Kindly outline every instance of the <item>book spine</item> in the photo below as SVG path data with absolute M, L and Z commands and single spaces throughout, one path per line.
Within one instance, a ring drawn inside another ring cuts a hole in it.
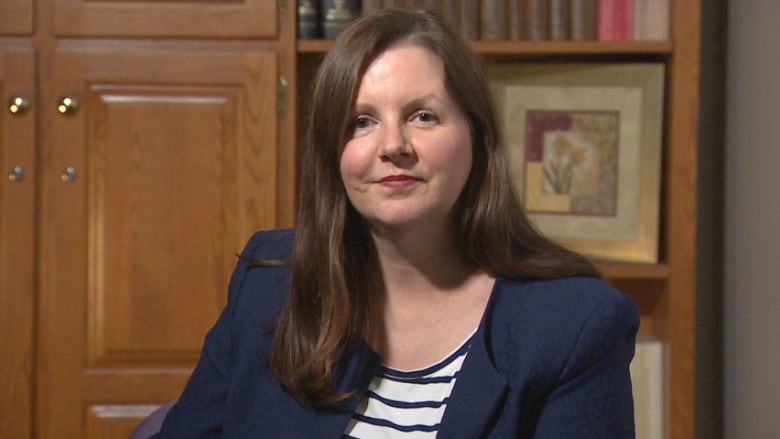
M 526 0 L 509 0 L 507 13 L 508 19 L 507 28 L 508 39 L 513 40 L 524 40 L 526 37 L 526 31 L 525 27 L 526 21 Z
M 602 41 L 609 41 L 618 40 L 615 25 L 615 10 L 617 0 L 599 0 L 598 27 L 598 39 Z
M 321 33 L 319 28 L 320 18 L 320 2 L 317 0 L 297 0 L 297 37 L 300 39 L 317 39 L 321 37 Z
M 413 10 L 422 10 L 435 11 L 437 7 L 437 0 L 406 0 L 406 8 Z
M 573 40 L 596 40 L 598 36 L 598 0 L 571 0 L 570 5 L 570 38 Z
M 615 4 L 615 18 L 616 36 L 618 40 L 629 40 L 633 38 L 634 32 L 634 0 L 617 0 Z
M 639 40 L 665 40 L 669 39 L 669 24 L 670 20 L 669 13 L 669 0 L 635 0 L 634 29 L 634 39 Z
M 479 0 L 461 0 L 459 17 L 460 33 L 463 39 L 468 40 L 476 40 L 479 35 Z
M 480 39 L 493 41 L 498 40 L 503 40 L 507 39 L 506 24 L 506 20 L 507 16 L 505 8 L 506 2 L 501 0 L 481 0 L 480 21 Z
M 362 0 L 361 11 L 361 15 L 365 16 L 374 13 L 382 8 L 382 0 Z
M 548 40 L 550 35 L 549 28 L 549 4 L 548 0 L 527 0 L 526 6 L 526 20 L 527 38 L 530 40 Z
M 440 0 L 438 10 L 439 13 L 450 26 L 454 30 L 459 29 L 460 23 L 459 16 L 460 0 Z
M 383 0 L 383 8 L 389 9 L 392 8 L 397 8 L 401 9 L 405 7 L 405 1 L 403 0 Z
M 570 4 L 569 0 L 549 0 L 549 6 L 550 10 L 549 14 L 550 22 L 550 40 L 570 40 Z
M 360 15 L 360 0 L 325 0 L 322 12 L 324 36 L 325 39 L 334 39 L 356 18 Z

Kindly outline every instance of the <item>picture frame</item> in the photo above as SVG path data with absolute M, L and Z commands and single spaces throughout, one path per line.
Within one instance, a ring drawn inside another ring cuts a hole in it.
M 660 186 L 663 125 L 664 65 L 660 63 L 565 64 L 493 63 L 488 68 L 488 77 L 501 119 L 507 153 L 516 186 L 529 218 L 541 232 L 565 246 L 595 259 L 639 263 L 658 263 Z

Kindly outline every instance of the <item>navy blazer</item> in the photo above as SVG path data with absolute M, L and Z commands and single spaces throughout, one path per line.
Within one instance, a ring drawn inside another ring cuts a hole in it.
M 437 436 L 441 438 L 593 438 L 618 439 L 634 437 L 633 403 L 629 371 L 640 317 L 632 300 L 597 278 L 576 277 L 553 280 L 515 280 L 499 277 L 449 400 Z M 337 389 L 358 391 L 344 406 L 322 411 L 302 406 L 285 391 L 264 362 L 271 348 L 276 318 L 287 300 L 289 267 L 255 267 L 246 258 L 283 258 L 289 255 L 294 231 L 259 232 L 250 240 L 231 279 L 227 306 L 206 337 L 201 358 L 177 404 L 169 411 L 158 438 L 341 438 L 360 397 L 382 361 L 364 342 L 339 369 L 336 379 Z

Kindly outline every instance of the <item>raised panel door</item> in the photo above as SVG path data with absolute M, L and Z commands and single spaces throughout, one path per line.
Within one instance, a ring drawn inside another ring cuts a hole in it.
M 21 45 L 16 47 L 0 46 L 0 94 L 4 108 L 0 108 L 0 390 L 0 438 L 24 438 L 30 436 L 31 426 L 32 400 L 30 393 L 32 389 L 34 276 L 34 255 L 35 147 L 34 113 L 35 107 L 33 48 Z
M 172 0 L 166 1 L 142 0 L 109 1 L 87 0 L 51 0 L 53 7 L 53 18 L 54 34 L 58 36 L 129 36 L 152 37 L 195 37 L 199 38 L 220 37 L 239 37 L 272 38 L 277 35 L 278 27 L 277 0 L 204 0 L 188 2 Z
M 33 29 L 33 0 L 0 0 L 0 35 L 28 35 L 32 33 Z
M 199 355 L 203 338 L 224 305 L 229 277 L 242 246 L 254 230 L 277 227 L 277 160 L 276 111 L 277 55 L 272 51 L 254 51 L 82 50 L 77 47 L 55 53 L 51 70 L 52 84 L 45 89 L 41 151 L 40 298 L 37 427 L 41 437 L 122 437 L 156 405 L 177 397 Z

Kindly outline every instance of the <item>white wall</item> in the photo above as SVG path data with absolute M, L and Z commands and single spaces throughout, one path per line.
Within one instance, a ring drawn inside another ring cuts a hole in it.
M 780 0 L 728 0 L 728 60 L 726 76 L 725 217 L 723 325 L 724 333 L 724 437 L 728 439 L 780 438 Z

